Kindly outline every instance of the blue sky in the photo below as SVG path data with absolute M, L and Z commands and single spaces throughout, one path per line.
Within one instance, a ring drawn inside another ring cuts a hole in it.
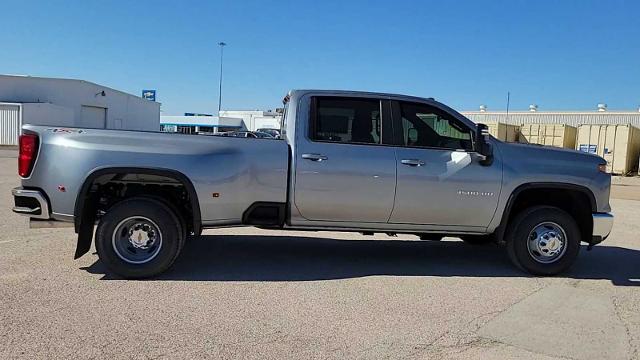
M 394 92 L 436 98 L 460 110 L 476 109 L 480 103 L 492 109 L 505 109 L 507 91 L 511 91 L 511 109 L 524 109 L 534 102 L 543 110 L 594 109 L 598 101 L 607 103 L 610 109 L 637 109 L 640 104 L 640 1 L 506 1 L 287 1 L 26 1 L 1 1 L 2 19 L 0 23 L 0 73 L 84 79 L 139 95 L 143 88 L 157 89 L 164 114 L 179 114 L 185 112 L 213 112 L 217 109 L 219 62 L 218 41 L 226 41 L 223 101 L 223 109 L 271 109 L 280 106 L 281 99 L 290 88 L 327 88 Z

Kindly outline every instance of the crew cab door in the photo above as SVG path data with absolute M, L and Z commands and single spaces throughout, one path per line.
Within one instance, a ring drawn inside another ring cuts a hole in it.
M 472 140 L 474 132 L 468 125 L 457 119 L 455 115 L 435 105 L 393 101 L 394 137 L 397 159 L 397 185 L 394 210 L 390 218 L 390 223 L 434 225 L 438 226 L 473 227 L 483 228 L 489 225 L 496 209 L 501 187 L 502 175 L 502 166 L 498 156 L 491 166 L 484 166 L 480 163 L 478 154 L 474 153 Z
M 396 161 L 393 147 L 383 145 L 383 138 L 388 137 L 391 142 L 390 113 L 389 102 L 376 98 L 358 97 L 309 96 L 298 111 L 298 126 L 296 135 L 295 160 L 294 204 L 302 220 L 347 222 L 387 223 L 393 206 L 396 176 Z M 296 221 L 294 214 L 292 221 Z

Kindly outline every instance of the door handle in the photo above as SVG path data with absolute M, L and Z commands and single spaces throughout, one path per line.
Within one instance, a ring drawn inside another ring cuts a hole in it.
M 302 158 L 305 159 L 318 162 L 323 161 L 328 159 L 328 157 L 324 155 L 318 154 L 302 154 Z
M 402 159 L 401 162 L 402 164 L 410 166 L 421 166 L 425 165 L 425 162 L 421 160 L 417 159 Z

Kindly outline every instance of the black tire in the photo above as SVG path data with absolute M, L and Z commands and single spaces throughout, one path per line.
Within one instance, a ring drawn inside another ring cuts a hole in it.
M 185 241 L 184 231 L 181 222 L 174 212 L 165 204 L 154 199 L 142 197 L 136 197 L 121 201 L 110 208 L 100 221 L 96 231 L 95 242 L 98 255 L 110 271 L 128 279 L 137 279 L 155 276 L 167 270 L 174 262 L 178 256 Z M 132 245 L 127 247 L 130 251 L 122 247 L 127 243 L 120 240 L 127 237 L 127 222 L 138 225 L 138 223 L 144 224 L 146 220 L 150 220 L 151 227 L 158 230 L 149 230 L 155 239 L 160 239 L 149 251 L 153 250 L 153 253 L 145 254 L 146 250 L 139 250 Z M 113 234 L 119 229 L 121 235 Z M 116 246 L 117 242 L 120 247 Z M 159 237 L 155 234 L 159 233 Z
M 507 251 L 510 259 L 519 269 L 534 275 L 550 276 L 564 272 L 573 264 L 579 253 L 581 235 L 579 227 L 573 217 L 566 212 L 558 208 L 550 206 L 535 206 L 524 210 L 520 213 L 508 224 L 505 235 L 507 243 Z M 564 238 L 564 251 L 558 251 L 556 257 L 552 259 L 544 256 L 534 245 L 530 247 L 529 236 L 538 236 L 533 231 L 538 227 L 538 229 L 560 230 L 561 237 Z M 536 257 L 545 261 L 552 261 L 547 263 L 540 262 Z
M 495 237 L 492 235 L 464 235 L 460 237 L 465 243 L 478 246 L 479 245 L 485 245 L 490 244 L 495 242 Z

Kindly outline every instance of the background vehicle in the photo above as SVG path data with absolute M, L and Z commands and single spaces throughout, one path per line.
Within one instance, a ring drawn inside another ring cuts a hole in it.
M 178 255 L 188 234 L 199 234 L 203 228 L 240 225 L 252 225 L 270 228 L 419 234 L 422 239 L 438 240 L 444 236 L 457 236 L 472 244 L 495 242 L 505 245 L 513 264 L 533 274 L 550 275 L 565 271 L 577 257 L 581 242 L 596 245 L 609 235 L 613 221 L 609 205 L 610 175 L 604 172 L 604 159 L 589 153 L 499 142 L 485 134 L 486 126 L 474 124 L 454 110 L 434 100 L 399 95 L 341 91 L 296 90 L 285 97 L 284 141 L 272 141 L 89 129 L 61 129 L 25 125 L 20 142 L 19 172 L 23 187 L 14 189 L 15 211 L 31 216 L 33 221 L 73 221 L 78 235 L 77 258 L 89 250 L 96 221 L 96 248 L 101 259 L 114 272 L 129 278 L 153 276 L 169 268 Z
M 266 128 L 260 128 L 262 129 L 257 129 L 257 132 L 260 132 L 269 134 L 275 138 L 281 138 L 280 131 L 276 129 Z
M 275 138 L 271 134 L 263 132 L 255 131 L 257 132 L 247 131 L 233 131 L 235 132 L 231 132 L 221 133 L 217 135 L 223 136 L 234 137 L 255 138 Z

